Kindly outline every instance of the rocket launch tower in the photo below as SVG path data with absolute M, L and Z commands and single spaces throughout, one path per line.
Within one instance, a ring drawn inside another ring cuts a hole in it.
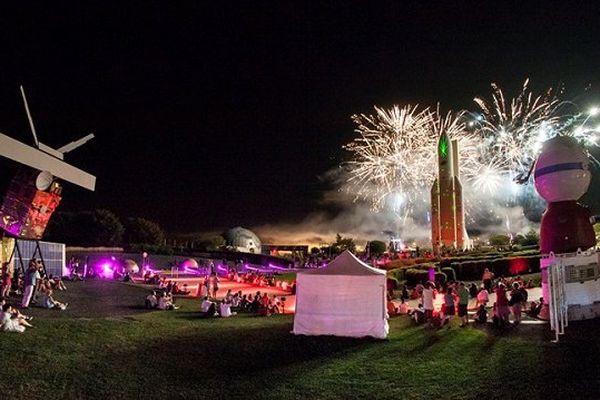
M 441 247 L 463 249 L 469 247 L 470 242 L 465 228 L 462 189 L 460 181 L 459 167 L 458 144 L 457 140 L 450 140 L 445 132 L 440 137 L 438 145 L 438 178 L 434 181 L 431 191 L 431 208 L 432 244 L 434 253 L 438 254 Z

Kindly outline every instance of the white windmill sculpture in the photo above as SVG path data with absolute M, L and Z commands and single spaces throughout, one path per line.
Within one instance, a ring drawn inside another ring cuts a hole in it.
M 34 146 L 27 145 L 4 134 L 0 133 L 0 156 L 10 159 L 26 167 L 21 169 L 12 179 L 0 202 L 0 238 L 4 237 L 3 244 L 7 239 L 12 244 L 7 246 L 13 249 L 7 262 L 12 262 L 15 250 L 19 253 L 18 242 L 14 239 L 36 240 L 36 252 L 41 252 L 38 241 L 42 236 L 52 213 L 60 201 L 62 188 L 58 182 L 57 178 L 85 188 L 91 191 L 95 190 L 96 177 L 69 164 L 64 161 L 64 154 L 78 148 L 93 138 L 95 134 L 89 134 L 58 149 L 54 149 L 38 141 L 37 136 L 23 87 L 20 86 L 21 93 L 34 140 Z
M 73 166 L 63 161 L 65 153 L 69 152 L 81 146 L 93 138 L 95 134 L 91 133 L 76 141 L 71 142 L 58 149 L 54 149 L 38 141 L 37 136 L 24 91 L 23 86 L 20 87 L 29 122 L 34 139 L 35 147 L 27 145 L 1 133 L 0 134 L 0 155 L 27 166 L 46 173 L 46 177 L 48 177 L 47 172 L 51 175 L 93 191 L 95 190 L 96 177 Z M 40 180 L 41 185 L 44 180 Z

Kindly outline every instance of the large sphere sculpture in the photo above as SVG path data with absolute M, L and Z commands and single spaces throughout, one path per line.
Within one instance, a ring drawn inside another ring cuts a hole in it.
M 179 264 L 180 269 L 197 269 L 199 268 L 199 264 L 198 263 L 195 259 L 191 258 L 189 258 L 184 260 Z
M 139 268 L 136 262 L 130 259 L 126 259 L 123 263 L 124 271 L 129 273 L 130 274 L 136 274 L 139 272 Z
M 545 142 L 534 167 L 534 181 L 537 192 L 548 202 L 548 206 L 542 217 L 540 232 L 540 249 L 542 253 L 565 253 L 577 251 L 578 249 L 585 250 L 595 245 L 595 236 L 590 219 L 591 215 L 588 209 L 577 202 L 585 193 L 589 186 L 591 178 L 588 156 L 576 140 L 570 137 L 558 136 Z

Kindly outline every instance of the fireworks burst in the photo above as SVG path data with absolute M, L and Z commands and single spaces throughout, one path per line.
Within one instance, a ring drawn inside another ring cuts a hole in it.
M 489 160 L 501 173 L 506 174 L 512 179 L 518 175 L 526 172 L 530 168 L 541 148 L 541 144 L 556 132 L 561 119 L 556 112 L 560 102 L 550 87 L 543 95 L 534 96 L 528 87 L 529 79 L 526 79 L 519 94 L 507 103 L 501 89 L 495 83 L 491 85 L 493 90 L 491 104 L 481 98 L 474 98 L 475 103 L 482 109 L 483 117 L 478 126 L 479 133 L 482 139 L 481 153 L 482 159 Z
M 376 106 L 374 115 L 354 115 L 352 118 L 357 125 L 356 131 L 360 136 L 343 148 L 352 153 L 353 160 L 345 164 L 350 174 L 348 182 L 357 199 L 362 198 L 371 201 L 373 208 L 378 209 L 388 206 L 406 216 L 412 212 L 416 202 L 428 202 L 426 196 L 437 173 L 437 155 L 436 148 L 439 135 L 444 131 L 452 138 L 456 138 L 473 154 L 476 147 L 467 140 L 469 136 L 465 131 L 462 113 L 455 115 L 451 113 L 441 116 L 439 110 L 433 111 L 428 108 L 421 109 L 416 105 L 408 105 L 403 107 L 395 106 L 388 110 Z
M 503 92 L 498 85 L 492 83 L 492 95 L 489 101 L 479 97 L 474 99 L 480 110 L 477 114 L 465 111 L 442 115 L 438 109 L 424 108 L 415 105 L 397 106 L 387 109 L 376 107 L 373 115 L 360 114 L 352 116 L 359 137 L 343 147 L 351 153 L 352 160 L 344 165 L 349 175 L 345 189 L 359 199 L 370 201 L 373 209 L 391 208 L 399 216 L 423 222 L 429 208 L 430 188 L 437 174 L 437 142 L 442 132 L 459 141 L 460 171 L 466 196 L 466 214 L 470 221 L 480 220 L 496 221 L 505 219 L 505 214 L 498 214 L 497 210 L 518 205 L 523 207 L 526 213 L 539 208 L 541 200 L 533 191 L 533 185 L 518 185 L 515 181 L 528 181 L 528 174 L 544 142 L 555 135 L 572 135 L 585 145 L 595 145 L 599 129 L 586 127 L 589 116 L 581 123 L 582 114 L 566 115 L 560 108 L 561 104 L 552 87 L 540 95 L 533 95 L 527 78 L 517 96 L 507 101 Z

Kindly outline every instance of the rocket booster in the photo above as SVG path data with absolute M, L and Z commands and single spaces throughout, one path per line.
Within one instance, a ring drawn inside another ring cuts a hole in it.
M 459 177 L 458 141 L 454 140 L 452 142 L 444 131 L 440 137 L 438 144 L 438 179 L 434 181 L 431 192 L 432 216 L 432 243 L 435 252 L 442 246 L 458 248 L 462 248 L 466 235 L 464 224 L 462 189 Z

